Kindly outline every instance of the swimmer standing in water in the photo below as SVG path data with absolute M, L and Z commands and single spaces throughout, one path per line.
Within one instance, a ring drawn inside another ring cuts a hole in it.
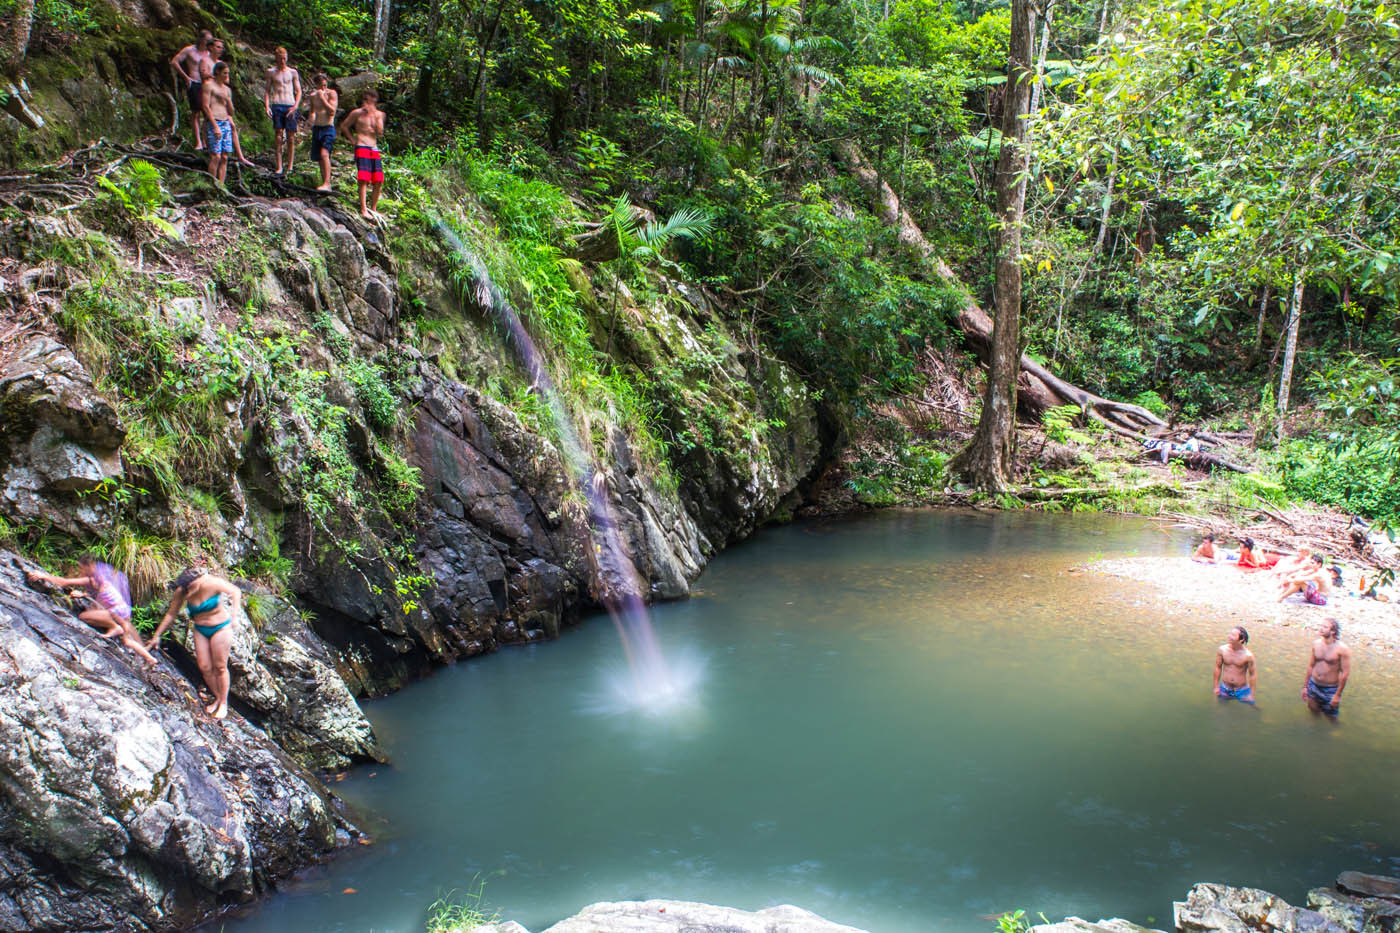
M 1312 712 L 1324 714 L 1334 721 L 1338 718 L 1341 696 L 1351 673 L 1351 650 L 1340 638 L 1340 624 L 1336 618 L 1326 618 L 1319 624 L 1318 635 L 1312 646 L 1301 696 Z
M 1253 706 L 1256 701 L 1254 691 L 1257 680 L 1257 668 L 1255 656 L 1247 647 L 1249 634 L 1241 625 L 1230 629 L 1227 641 L 1218 648 L 1215 661 L 1213 693 L 1222 700 L 1235 699 Z

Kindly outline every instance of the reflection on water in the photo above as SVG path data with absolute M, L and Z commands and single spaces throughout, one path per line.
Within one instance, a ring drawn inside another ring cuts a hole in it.
M 396 765 L 355 773 L 336 789 L 363 812 L 378 843 L 317 870 L 227 930 L 418 931 L 425 905 L 444 892 L 486 878 L 485 902 L 536 931 L 596 900 L 669 897 L 755 908 L 786 901 L 879 933 L 988 930 L 984 915 L 1015 908 L 1168 923 L 1169 904 L 1198 879 L 1253 884 L 1295 900 L 1345 867 L 1400 872 L 1399 743 L 1400 684 L 1384 659 L 1360 652 L 1339 728 L 1309 716 L 1297 698 L 1309 639 L 1302 630 L 1250 626 L 1260 670 L 1258 708 L 1219 703 L 1209 695 L 1213 653 L 1231 622 L 1162 609 L 1141 589 L 1068 569 L 1099 554 L 1184 553 L 1185 542 L 1150 524 L 1080 516 L 973 515 L 946 513 L 887 513 L 863 520 L 772 529 L 721 556 L 700 581 L 696 599 L 658 607 L 654 617 L 680 670 L 690 671 L 684 702 L 662 715 L 641 713 L 613 693 L 619 661 L 611 626 L 594 619 L 553 644 L 528 646 L 462 664 L 366 708 Z

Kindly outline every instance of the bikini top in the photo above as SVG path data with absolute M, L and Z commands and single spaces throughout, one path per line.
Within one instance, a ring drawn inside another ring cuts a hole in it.
M 216 610 L 219 606 L 220 602 L 220 594 L 216 592 L 206 600 L 197 604 L 191 603 L 187 604 L 187 612 L 191 618 L 197 616 L 204 615 Z

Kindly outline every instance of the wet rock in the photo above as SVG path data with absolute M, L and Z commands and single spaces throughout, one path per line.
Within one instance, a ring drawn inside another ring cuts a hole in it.
M 59 930 L 76 929 L 154 931 L 182 929 L 210 914 L 220 904 L 250 898 L 270 883 L 336 847 L 336 829 L 348 829 L 320 782 L 236 713 L 221 724 L 203 717 L 193 685 L 165 660 L 153 671 L 138 670 L 133 656 L 26 586 L 14 555 L 0 551 L 0 930 Z
M 1095 924 L 1074 916 L 1057 923 L 1036 925 L 1031 927 L 1029 933 L 1162 933 L 1119 918 L 1098 920 Z
M 1211 930 L 1226 933 L 1251 933 L 1255 931 L 1287 933 L 1344 933 L 1343 927 L 1316 910 L 1293 907 L 1282 899 L 1266 891 L 1250 888 L 1238 888 L 1217 884 L 1197 884 L 1189 891 L 1186 901 L 1174 903 L 1174 922 L 1179 933 L 1206 933 Z
M 1344 893 L 1334 888 L 1319 888 L 1308 892 L 1308 906 L 1351 933 L 1397 933 L 1400 929 L 1400 905 L 1388 898 L 1356 896 Z
M 1343 892 L 1364 897 L 1400 900 L 1400 879 L 1386 876 L 1375 875 L 1354 871 L 1348 871 L 1340 874 L 1337 879 L 1337 888 Z
M 725 907 L 682 901 L 649 900 L 638 902 L 600 903 L 589 906 L 575 916 L 549 927 L 541 933 L 713 933 L 865 933 L 857 928 L 834 923 L 801 908 L 785 905 L 752 912 Z M 477 933 L 529 933 L 517 923 L 509 921 L 477 927 Z

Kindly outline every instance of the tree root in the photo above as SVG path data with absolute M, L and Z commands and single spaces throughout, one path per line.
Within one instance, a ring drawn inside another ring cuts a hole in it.
M 849 140 L 837 140 L 834 145 L 848 169 L 865 191 L 876 214 L 895 231 L 898 242 L 926 267 L 933 277 L 964 292 L 964 303 L 957 316 L 957 323 L 966 338 L 985 360 L 990 346 L 993 320 L 966 293 L 958 278 L 942 259 L 934 254 L 933 248 L 892 190 L 867 163 L 856 144 Z M 1140 406 L 1105 398 L 1061 379 L 1027 356 L 1021 355 L 1018 387 L 1018 408 L 1024 416 L 1035 418 L 1051 407 L 1074 403 L 1090 418 L 1119 435 L 1140 440 L 1167 430 L 1167 423 L 1150 411 Z

